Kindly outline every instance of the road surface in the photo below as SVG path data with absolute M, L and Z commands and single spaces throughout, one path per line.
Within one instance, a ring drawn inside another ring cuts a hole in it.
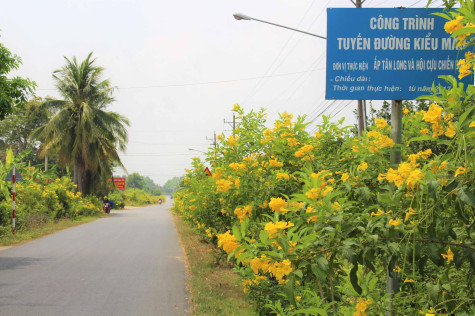
M 36 315 L 102 315 L 165 315 L 185 315 L 188 308 L 185 281 L 186 275 L 182 251 L 171 215 L 168 210 L 171 206 L 171 201 L 164 204 L 116 212 L 109 217 L 68 229 L 19 246 L 0 251 L 0 315 Z

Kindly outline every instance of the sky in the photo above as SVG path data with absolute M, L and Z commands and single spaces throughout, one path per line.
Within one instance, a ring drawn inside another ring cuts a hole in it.
M 336 119 L 344 117 L 346 125 L 355 125 L 356 101 L 325 101 L 326 40 L 254 21 L 238 21 L 233 18 L 233 13 L 242 13 L 255 18 L 326 36 L 326 7 L 355 7 L 350 0 L 165 0 L 0 0 L 0 41 L 12 52 L 20 56 L 23 64 L 15 74 L 29 78 L 37 83 L 36 96 L 59 98 L 51 73 L 65 64 L 64 57 L 84 60 L 91 51 L 97 64 L 105 68 L 104 75 L 117 88 L 114 93 L 115 101 L 108 109 L 123 115 L 130 120 L 127 150 L 119 154 L 128 173 L 137 172 L 161 185 L 175 176 L 182 176 L 194 156 L 204 158 L 203 153 L 211 146 L 213 134 L 230 133 L 231 126 L 223 121 L 232 121 L 232 104 L 239 103 L 246 112 L 266 108 L 269 125 L 284 111 L 299 115 L 307 115 L 313 126 L 321 122 L 321 114 L 330 115 Z M 410 7 L 425 7 L 427 0 L 365 0 L 363 7 L 373 8 Z M 442 0 L 434 0 L 430 7 L 439 7 Z M 116 176 L 124 175 L 123 171 L 117 169 Z

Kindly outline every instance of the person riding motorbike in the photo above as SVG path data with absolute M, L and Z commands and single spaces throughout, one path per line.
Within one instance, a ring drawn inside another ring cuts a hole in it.
M 103 200 L 104 207 L 104 211 L 108 214 L 110 213 L 111 207 L 111 203 L 106 195 Z

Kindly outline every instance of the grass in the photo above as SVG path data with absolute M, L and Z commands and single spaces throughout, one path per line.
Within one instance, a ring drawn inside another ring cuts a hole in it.
M 0 246 L 12 246 L 19 245 L 38 238 L 51 234 L 64 229 L 79 225 L 93 221 L 101 217 L 94 216 L 96 217 L 82 217 L 75 220 L 67 219 L 62 219 L 54 221 L 49 222 L 39 227 L 34 227 L 24 230 L 16 231 L 15 236 L 11 234 L 4 236 L 0 237 Z
M 204 240 L 177 215 L 172 212 L 177 229 L 186 257 L 187 270 L 189 275 L 187 281 L 189 290 L 191 293 L 192 315 L 213 315 L 245 316 L 256 315 L 255 311 L 245 299 L 242 286 L 242 278 L 233 271 L 231 266 L 225 262 L 216 260 L 220 251 L 213 245 Z

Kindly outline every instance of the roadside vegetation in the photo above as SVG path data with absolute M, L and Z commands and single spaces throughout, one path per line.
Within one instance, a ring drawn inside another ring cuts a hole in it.
M 302 117 L 294 118 L 292 114 L 283 113 L 272 127 L 267 127 L 265 110 L 247 113 L 237 104 L 233 110 L 243 123 L 229 137 L 219 136 L 217 147 L 210 150 L 207 160 L 213 176 L 204 175 L 204 163 L 197 158 L 193 159 L 193 169 L 188 170 L 182 187 L 175 195 L 174 211 L 209 242 L 221 248 L 242 278 L 242 290 L 260 315 L 383 315 L 392 307 L 397 315 L 475 314 L 474 272 L 475 266 L 475 180 L 474 176 L 475 150 L 475 86 L 461 84 L 452 75 L 445 78 L 450 88 L 434 87 L 431 95 L 421 96 L 430 103 L 406 103 L 404 108 L 402 144 L 397 146 L 390 137 L 390 120 L 384 118 L 385 111 L 375 113 L 374 122 L 360 138 L 354 137 L 349 127 L 325 117 L 321 125 L 313 127 Z M 472 1 L 460 1 L 461 9 L 455 9 L 447 18 L 446 30 L 459 40 L 460 47 L 468 49 L 460 53 L 459 79 L 473 74 L 474 54 L 469 51 L 473 46 L 475 11 Z M 392 299 L 386 293 L 386 273 L 396 280 L 397 292 Z M 396 150 L 402 152 L 402 164 L 390 164 L 390 154 Z
M 165 200 L 161 188 L 149 178 L 133 173 L 126 178 L 131 184 L 123 191 L 116 190 L 109 182 L 116 167 L 123 167 L 117 152 L 126 148 L 128 120 L 119 114 L 107 109 L 114 102 L 113 89 L 108 79 L 103 79 L 104 69 L 97 65 L 91 53 L 81 63 L 74 57 L 70 59 L 65 57 L 65 65 L 52 73 L 61 99 L 34 97 L 35 83 L 27 79 L 9 76 L 11 71 L 18 69 L 21 65 L 21 58 L 10 51 L 0 43 L 0 244 L 9 245 L 35 238 L 54 231 L 89 221 L 104 215 L 102 200 L 106 195 L 115 200 L 117 209 L 128 205 L 138 206 L 158 203 L 159 198 Z M 15 237 L 13 235 L 13 184 L 4 180 L 14 165 L 24 180 L 16 183 Z
M 215 245 L 205 239 L 194 229 L 182 221 L 180 217 L 174 214 L 174 219 L 177 230 L 186 258 L 186 265 L 188 274 L 187 285 L 191 295 L 190 306 L 191 304 L 191 315 L 218 315 L 241 316 L 248 316 L 255 315 L 255 311 L 246 300 L 240 284 L 241 280 L 240 276 L 233 271 L 232 265 L 226 262 L 225 257 L 220 250 L 216 249 Z

